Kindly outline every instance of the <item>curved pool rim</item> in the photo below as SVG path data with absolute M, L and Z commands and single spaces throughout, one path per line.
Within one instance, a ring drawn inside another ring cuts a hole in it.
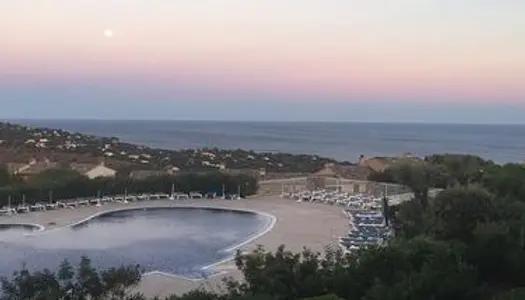
M 0 226 L 4 227 L 14 227 L 12 228 L 21 227 L 26 227 L 37 228 L 31 232 L 24 233 L 24 235 L 31 235 L 38 232 L 43 232 L 46 228 L 42 225 L 34 223 L 1 223 Z
M 101 216 L 117 212 L 151 209 L 201 209 L 231 212 L 248 213 L 265 217 L 270 221 L 264 226 L 264 229 L 248 237 L 242 242 L 230 246 L 219 251 L 230 254 L 226 258 L 200 268 L 201 271 L 205 271 L 209 270 L 213 271 L 215 267 L 235 259 L 235 251 L 244 246 L 260 238 L 272 230 L 277 222 L 277 218 L 272 214 L 266 212 L 250 209 L 220 206 L 192 205 L 173 205 L 169 206 L 149 205 L 144 206 L 117 208 L 98 212 L 77 222 L 61 227 L 72 228 L 82 225 Z M 209 276 L 200 278 L 193 278 L 175 274 L 164 272 L 157 270 L 153 270 L 143 274 L 143 276 L 158 275 L 167 277 L 178 278 L 194 282 L 203 280 L 228 273 L 227 271 L 215 272 Z M 51 229 L 46 232 L 52 231 Z

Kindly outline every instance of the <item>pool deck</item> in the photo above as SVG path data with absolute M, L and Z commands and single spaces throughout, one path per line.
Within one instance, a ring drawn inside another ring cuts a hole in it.
M 272 230 L 243 246 L 242 250 L 252 250 L 258 245 L 263 245 L 268 251 L 274 251 L 280 244 L 286 244 L 286 249 L 298 252 L 305 246 L 315 251 L 321 251 L 327 246 L 331 245 L 336 246 L 338 236 L 344 235 L 348 230 L 348 220 L 343 213 L 341 207 L 318 203 L 297 203 L 293 200 L 274 197 L 257 197 L 248 199 L 231 201 L 221 200 L 195 200 L 134 202 L 129 204 L 109 203 L 99 207 L 92 206 L 75 209 L 65 209 L 0 217 L 0 223 L 28 223 L 39 224 L 49 229 L 70 225 L 100 212 L 117 209 L 140 207 L 172 207 L 193 206 L 244 209 L 268 213 L 276 217 L 276 222 Z M 231 276 L 240 280 L 241 275 L 231 261 L 219 264 L 213 268 L 223 274 L 206 279 L 194 281 L 188 279 L 154 274 L 145 276 L 138 288 L 142 292 L 147 296 L 165 296 L 176 293 L 180 294 L 195 288 L 203 288 L 217 290 L 221 290 L 222 279 L 226 276 Z

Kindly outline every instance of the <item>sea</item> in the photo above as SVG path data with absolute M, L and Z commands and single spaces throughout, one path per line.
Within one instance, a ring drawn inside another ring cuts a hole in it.
M 476 155 L 501 163 L 525 161 L 525 125 L 489 125 L 370 123 L 332 123 L 310 122 L 234 122 L 212 121 L 142 121 L 80 120 L 19 120 L 11 122 L 62 129 L 100 136 L 108 136 L 117 137 L 122 141 L 166 149 L 180 149 L 214 147 L 225 149 L 248 149 L 260 152 L 281 152 L 315 154 L 343 161 L 355 162 L 360 155 L 371 156 L 395 156 L 408 152 L 420 156 L 445 153 L 466 153 Z

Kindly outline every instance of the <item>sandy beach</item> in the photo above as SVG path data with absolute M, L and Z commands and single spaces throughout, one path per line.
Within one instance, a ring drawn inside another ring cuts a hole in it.
M 265 212 L 276 217 L 276 223 L 270 231 L 242 247 L 242 250 L 249 250 L 261 245 L 273 252 L 280 244 L 285 244 L 287 249 L 294 251 L 301 251 L 304 246 L 316 251 L 321 251 L 328 245 L 336 245 L 337 237 L 345 234 L 348 229 L 348 220 L 343 213 L 340 207 L 317 203 L 297 203 L 292 200 L 273 197 L 259 197 L 235 201 L 215 200 L 203 200 L 161 201 L 135 202 L 127 204 L 111 203 L 98 207 L 93 206 L 74 209 L 63 209 L 54 211 L 36 212 L 21 215 L 0 217 L 0 224 L 13 223 L 30 223 L 43 225 L 47 230 L 72 224 L 82 220 L 100 212 L 116 209 L 151 206 L 162 207 L 197 206 L 216 207 L 227 207 Z M 180 294 L 192 289 L 201 287 L 219 290 L 223 277 L 228 276 L 240 278 L 240 274 L 231 261 L 215 265 L 215 270 L 221 271 L 221 274 L 204 280 L 190 280 L 183 278 L 155 274 L 144 276 L 138 289 L 148 296 L 165 296 L 175 293 Z

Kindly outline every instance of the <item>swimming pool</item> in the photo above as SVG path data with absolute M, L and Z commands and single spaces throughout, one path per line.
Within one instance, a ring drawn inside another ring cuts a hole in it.
M 152 208 L 137 208 L 111 211 L 98 214 L 71 226 L 25 235 L 18 231 L 5 230 L 0 231 L 0 276 L 11 276 L 14 271 L 21 269 L 24 265 L 30 270 L 40 270 L 44 268 L 55 270 L 63 259 L 67 259 L 75 265 L 83 255 L 88 256 L 96 267 L 105 268 L 128 264 L 140 264 L 147 272 L 157 272 L 194 279 L 202 278 L 213 274 L 213 270 L 207 267 L 232 256 L 236 247 L 266 232 L 274 225 L 275 218 L 268 214 L 220 208 L 188 207 Z

